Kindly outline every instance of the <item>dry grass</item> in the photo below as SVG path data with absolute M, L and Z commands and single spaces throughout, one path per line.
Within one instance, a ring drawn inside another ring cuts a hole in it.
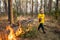
M 60 29 L 57 25 L 56 27 L 57 23 L 54 22 L 56 21 L 51 22 L 51 20 L 47 18 L 45 24 L 44 28 L 45 27 L 46 34 L 42 34 L 44 33 L 40 30 L 39 32 L 37 29 L 37 28 L 39 24 L 37 19 L 35 19 L 32 25 L 33 25 L 32 29 L 33 30 L 26 33 L 25 34 L 18 37 L 17 36 L 17 40 L 60 40 Z M 1 33 L 0 35 L 2 35 Z M 3 24 L 2 23 L 2 25 L 3 25 Z M 4 23 L 4 25 L 5 25 L 5 24 Z M 0 25 L 0 27 L 1 27 L 1 26 Z

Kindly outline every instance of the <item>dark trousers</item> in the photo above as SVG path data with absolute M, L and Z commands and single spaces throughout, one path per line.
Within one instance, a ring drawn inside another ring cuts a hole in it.
M 39 31 L 40 29 L 41 28 L 44 33 L 44 27 L 43 23 L 40 23 L 38 29 Z

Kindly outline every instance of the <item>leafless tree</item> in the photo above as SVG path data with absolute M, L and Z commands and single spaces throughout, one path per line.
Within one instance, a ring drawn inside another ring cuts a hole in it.
M 36 0 L 36 4 L 35 8 L 37 8 L 35 10 L 37 15 L 38 13 L 38 0 Z
M 7 0 L 4 0 L 4 5 L 6 15 L 7 13 Z
M 58 17 L 58 1 L 60 0 L 56 0 L 55 12 L 55 16 L 57 20 Z
M 49 0 L 48 6 L 49 10 L 49 13 L 51 13 L 52 1 L 53 0 Z
M 12 0 L 8 0 L 8 20 L 10 23 L 11 24 L 15 23 L 14 22 L 13 17 L 13 13 L 12 4 Z
M 27 14 L 27 4 L 28 0 L 26 0 L 26 16 Z
M 32 1 L 32 14 L 31 14 L 33 17 L 33 0 Z
M 49 1 L 45 0 L 44 1 L 44 13 L 46 13 L 47 9 L 47 2 Z
M 40 0 L 41 6 L 40 7 L 40 11 L 42 9 L 43 1 L 44 0 Z
M 0 1 L 0 14 L 1 12 L 1 0 Z

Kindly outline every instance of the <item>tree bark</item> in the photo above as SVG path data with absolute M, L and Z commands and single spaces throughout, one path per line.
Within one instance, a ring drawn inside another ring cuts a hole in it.
M 40 10 L 42 9 L 42 4 L 43 6 L 42 1 L 42 0 L 39 2 L 41 3 Z
M 56 4 L 55 11 L 55 18 L 58 19 L 58 0 L 56 0 Z
M 1 0 L 0 1 L 0 14 L 1 12 Z
M 47 0 L 44 0 L 44 13 L 46 13 L 47 9 L 46 11 L 47 4 Z
M 36 0 L 36 4 L 35 9 L 37 15 L 38 13 L 38 0 Z
M 27 1 L 29 0 L 26 0 L 26 16 L 27 14 Z
M 14 24 L 13 15 L 13 11 L 12 4 L 12 0 L 8 0 L 8 20 L 10 24 Z
M 49 13 L 51 13 L 52 1 L 53 0 L 49 0 L 48 9 L 49 7 Z
M 33 16 L 33 0 L 32 1 L 32 11 L 31 15 Z
M 20 15 L 21 13 L 21 0 L 20 1 Z
M 4 0 L 4 2 L 5 12 L 7 15 L 7 5 L 6 0 Z

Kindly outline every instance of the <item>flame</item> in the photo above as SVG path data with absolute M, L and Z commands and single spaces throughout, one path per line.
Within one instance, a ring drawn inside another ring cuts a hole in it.
M 18 36 L 22 34 L 23 32 L 22 28 L 20 28 L 22 27 L 18 28 L 16 32 L 16 36 Z
M 28 24 L 28 29 L 26 29 L 27 32 L 31 30 L 32 30 L 32 24 Z
M 0 36 L 0 40 L 3 40 L 1 38 Z
M 10 32 L 8 36 L 8 40 L 17 40 L 17 38 L 16 37 L 20 35 L 25 33 L 21 25 L 19 25 L 19 27 L 16 31 L 15 33 L 13 27 L 12 29 L 10 25 L 8 25 L 6 29 L 7 30 L 11 31 Z M 33 25 L 29 24 L 27 25 L 30 26 L 27 30 L 26 28 L 27 33 L 30 29 L 31 31 L 31 26 Z M 0 40 L 1 40 L 1 39 L 0 38 Z
M 21 23 L 17 23 L 19 24 L 19 27 L 16 31 L 15 35 L 18 36 L 25 33 L 23 30 Z
M 24 33 L 22 28 L 20 26 L 16 31 L 15 33 L 13 28 L 11 28 L 10 24 L 9 26 L 7 26 L 6 30 L 9 30 L 10 32 L 8 36 L 8 40 L 17 40 L 17 38 L 16 37 Z
M 8 36 L 8 40 L 16 40 L 16 38 L 13 28 L 10 27 L 12 26 L 7 26 L 7 30 L 11 31 L 10 32 Z

